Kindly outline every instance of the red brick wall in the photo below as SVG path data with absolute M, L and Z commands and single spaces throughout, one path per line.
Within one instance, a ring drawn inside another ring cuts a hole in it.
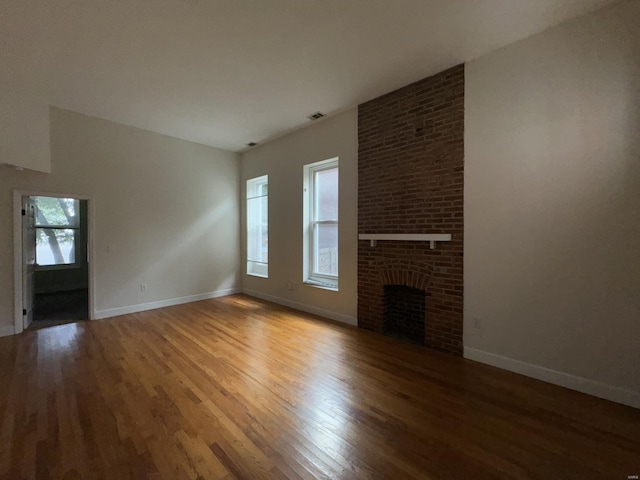
M 359 147 L 358 232 L 363 233 L 451 233 L 453 241 L 436 243 L 436 250 L 430 250 L 428 242 L 409 242 L 379 241 L 376 247 L 371 247 L 368 241 L 358 241 L 358 323 L 360 327 L 382 333 L 384 308 L 384 284 L 399 284 L 426 290 L 425 346 L 460 355 L 462 350 L 463 298 L 463 259 L 464 65 L 460 65 L 360 105 L 358 113 Z

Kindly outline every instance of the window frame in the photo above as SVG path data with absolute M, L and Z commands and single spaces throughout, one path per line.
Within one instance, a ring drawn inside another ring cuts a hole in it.
M 304 246 L 303 253 L 303 283 L 312 286 L 335 291 L 339 289 L 339 239 L 340 235 L 339 220 L 340 203 L 338 194 L 337 218 L 329 220 L 317 220 L 317 203 L 318 199 L 316 181 L 316 174 L 322 171 L 338 168 L 338 190 L 339 192 L 339 156 L 310 164 L 304 166 L 303 199 L 303 240 Z M 336 275 L 315 272 L 318 253 L 316 231 L 317 225 L 335 225 L 338 229 L 338 251 L 336 260 L 338 271 Z
M 43 265 L 38 263 L 37 246 L 36 249 L 36 262 L 33 268 L 38 271 L 74 269 L 82 268 L 82 252 L 80 251 L 82 243 L 82 235 L 80 221 L 80 199 L 69 197 L 48 197 L 45 195 L 34 195 L 34 200 L 39 197 L 52 198 L 60 198 L 73 200 L 77 202 L 77 208 L 78 222 L 77 226 L 68 225 L 42 224 L 37 221 L 38 216 L 35 215 L 33 228 L 35 229 L 37 235 L 38 230 L 48 229 L 49 230 L 74 230 L 74 262 L 70 263 L 62 263 Z M 36 210 L 38 210 L 37 201 L 34 201 Z
M 269 278 L 268 267 L 268 232 L 267 235 L 267 259 L 265 263 L 262 259 L 250 258 L 252 250 L 251 244 L 253 237 L 252 230 L 267 226 L 267 233 L 268 231 L 269 220 L 268 193 L 268 175 L 251 178 L 246 181 L 246 241 L 246 274 L 252 276 L 263 278 Z M 258 222 L 254 224 L 251 212 L 251 200 L 259 199 L 264 198 L 267 204 L 267 217 L 266 222 Z M 267 185 L 267 193 L 262 195 L 255 194 L 263 185 Z

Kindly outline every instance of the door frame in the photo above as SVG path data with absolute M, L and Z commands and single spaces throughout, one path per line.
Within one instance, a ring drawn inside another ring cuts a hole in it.
M 88 224 L 87 228 L 88 278 L 88 312 L 89 320 L 93 320 L 95 316 L 94 250 L 93 246 L 94 230 L 94 202 L 92 196 L 79 194 L 70 194 L 55 192 L 19 190 L 13 190 L 13 223 L 14 257 L 14 333 L 19 335 L 24 329 L 24 324 L 22 312 L 23 295 L 22 288 L 23 262 L 22 221 L 22 197 L 27 196 L 43 196 L 59 198 L 71 198 L 87 201 Z

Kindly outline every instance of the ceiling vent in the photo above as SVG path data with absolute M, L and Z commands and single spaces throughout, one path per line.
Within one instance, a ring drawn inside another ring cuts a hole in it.
M 307 117 L 308 118 L 311 120 L 317 120 L 323 118 L 325 115 L 322 113 L 318 111 L 319 112 L 316 112 Z
M 256 142 L 250 142 L 245 145 L 249 147 L 253 147 L 257 146 L 257 143 Z

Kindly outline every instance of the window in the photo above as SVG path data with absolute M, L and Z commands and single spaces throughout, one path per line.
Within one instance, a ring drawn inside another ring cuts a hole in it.
M 256 178 L 247 181 L 247 274 L 268 278 L 268 175 Z
M 35 221 L 36 233 L 36 265 L 48 267 L 61 266 L 75 266 L 80 264 L 80 256 L 78 247 L 80 243 L 80 218 L 79 201 L 75 199 L 48 197 L 33 197 L 36 205 L 36 217 Z
M 305 283 L 338 290 L 338 193 L 339 177 L 338 158 L 304 166 L 304 262 L 305 270 L 303 279 Z

